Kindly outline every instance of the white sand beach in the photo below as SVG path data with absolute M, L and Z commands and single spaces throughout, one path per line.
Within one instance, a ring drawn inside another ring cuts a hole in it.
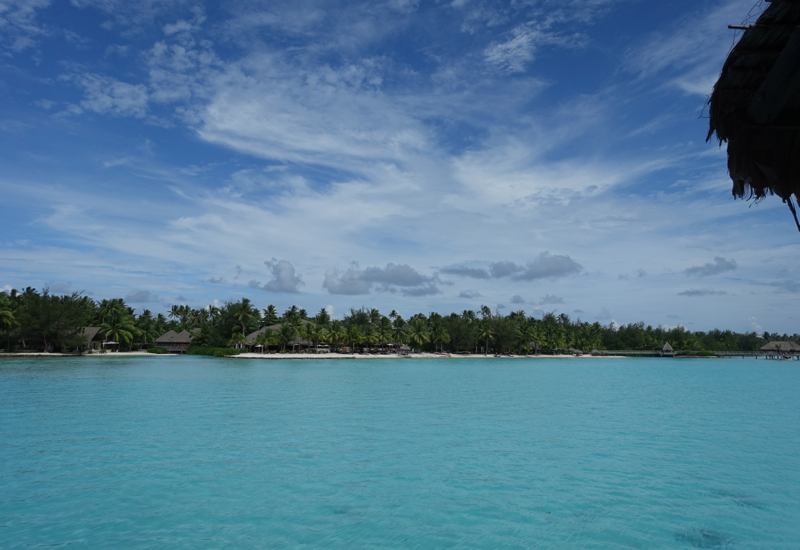
M 91 352 L 80 355 L 69 353 L 30 352 L 8 353 L 4 352 L 0 353 L 0 358 L 13 358 L 34 357 L 45 358 L 50 357 L 54 358 L 63 357 L 138 357 L 146 356 L 151 357 L 159 357 L 178 356 L 174 354 L 157 354 L 149 353 L 143 350 L 135 350 L 137 351 L 114 352 L 101 353 Z
M 579 356 L 569 355 L 520 355 L 495 357 L 491 355 L 473 354 L 451 354 L 415 353 L 406 355 L 388 354 L 353 354 L 331 353 L 308 354 L 298 353 L 270 353 L 266 354 L 258 353 L 245 353 L 227 357 L 225 358 L 248 359 L 295 359 L 299 360 L 320 359 L 331 359 L 335 360 L 344 359 L 362 359 L 366 360 L 373 359 L 471 359 L 482 358 L 505 359 L 551 359 L 584 358 L 594 359 L 615 358 L 618 356 L 601 356 L 583 355 Z

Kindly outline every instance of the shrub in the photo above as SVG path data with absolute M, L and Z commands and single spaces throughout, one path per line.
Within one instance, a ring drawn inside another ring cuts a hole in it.
M 146 349 L 147 354 L 148 353 L 157 354 L 167 354 L 168 352 L 169 351 L 165 348 L 161 347 L 151 347 Z

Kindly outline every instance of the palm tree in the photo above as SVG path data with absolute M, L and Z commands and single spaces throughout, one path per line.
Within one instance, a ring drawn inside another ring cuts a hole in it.
M 478 339 L 485 340 L 486 346 L 484 350 L 484 355 L 488 355 L 488 350 L 489 340 L 495 336 L 495 332 L 489 323 L 484 322 L 479 326 Z
M 369 313 L 369 321 L 371 324 L 375 324 L 380 319 L 381 315 L 378 309 L 376 308 L 372 308 Z
M 407 323 L 406 332 L 411 343 L 421 347 L 423 344 L 430 342 L 430 333 L 428 330 L 427 324 L 421 319 L 417 318 Z
M 10 329 L 16 324 L 16 320 L 14 314 L 11 309 L 11 303 L 7 300 L 3 294 L 0 294 L 0 326 L 6 334 L 7 339 L 6 346 L 6 351 L 10 351 Z
M 326 335 L 328 343 L 333 347 L 334 345 L 338 347 L 341 342 L 345 339 L 346 333 L 340 321 L 334 320 L 331 324 Z
M 522 347 L 525 352 L 526 357 L 531 347 L 531 342 L 535 340 L 536 331 L 533 326 L 529 323 L 523 323 L 519 328 L 519 332 L 522 344 L 521 348 Z
M 128 344 L 132 341 L 136 330 L 132 317 L 124 308 L 118 307 L 109 314 L 108 321 L 101 324 L 101 332 L 106 338 L 116 342 Z
M 331 319 L 329 314 L 326 308 L 321 308 L 319 312 L 316 314 L 315 319 L 316 323 L 321 326 L 326 326 L 330 323 Z
M 391 342 L 393 334 L 392 325 L 391 320 L 387 317 L 382 317 L 379 325 L 377 331 L 378 337 L 381 343 L 387 344 Z
M 246 342 L 246 336 L 237 332 L 234 332 L 228 342 L 228 345 L 238 349 L 239 348 L 244 346 Z
M 251 305 L 250 299 L 242 298 L 241 302 L 238 303 L 234 312 L 233 317 L 236 321 L 238 321 L 242 328 L 242 334 L 244 337 L 248 324 L 256 317 L 257 311 Z
M 272 329 L 265 329 L 258 337 L 256 343 L 262 346 L 262 354 L 267 350 L 268 346 L 275 342 L 276 338 L 276 332 Z
M 285 321 L 289 321 L 294 318 L 296 318 L 299 314 L 299 310 L 297 306 L 293 304 L 290 308 L 285 311 L 283 316 Z
M 293 342 L 296 335 L 292 327 L 288 323 L 284 323 L 279 330 L 278 335 L 279 336 L 282 348 L 282 352 L 285 352 L 287 342 L 291 341 Z
M 345 329 L 345 340 L 351 348 L 351 352 L 355 352 L 355 346 L 362 342 L 362 335 L 359 326 L 354 324 L 350 324 Z
M 293 336 L 292 350 L 294 353 L 296 343 L 295 341 L 297 337 L 301 335 L 303 331 L 303 324 L 300 319 L 300 318 L 296 316 L 291 318 L 288 323 L 288 326 L 291 328 Z
M 450 336 L 447 330 L 441 325 L 437 325 L 433 330 L 431 334 L 431 340 L 435 343 L 433 344 L 440 343 L 440 351 L 443 351 L 442 343 L 449 343 L 451 340 Z
M 378 340 L 378 336 L 376 331 L 374 327 L 368 324 L 362 331 L 362 342 L 369 347 L 375 344 Z

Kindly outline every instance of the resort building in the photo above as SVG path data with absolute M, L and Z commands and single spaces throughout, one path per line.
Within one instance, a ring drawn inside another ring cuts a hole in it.
M 102 344 L 105 336 L 100 333 L 101 327 L 84 327 L 83 334 L 84 341 L 83 348 L 89 350 L 98 350 L 102 348 Z
M 158 338 L 155 342 L 155 346 L 164 348 L 171 353 L 186 353 L 192 340 L 194 339 L 194 335 L 187 330 L 177 333 L 173 330 L 170 330 Z
M 662 357 L 674 357 L 675 355 L 674 348 L 673 350 L 672 346 L 667 342 L 666 341 L 659 355 Z
M 767 358 L 773 359 L 773 358 L 777 359 L 793 357 L 799 359 L 800 359 L 800 346 L 794 342 L 790 341 L 773 341 L 760 348 L 760 351 L 764 353 Z

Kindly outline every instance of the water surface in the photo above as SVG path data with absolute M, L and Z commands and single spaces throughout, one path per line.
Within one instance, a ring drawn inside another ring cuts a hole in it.
M 121 548 L 321 547 L 342 548 L 797 548 L 800 535 L 800 364 L 759 360 L 603 359 L 531 360 L 517 359 L 329 361 L 244 361 L 200 357 L 92 358 L 56 360 L 0 359 L 0 548 L 36 547 Z

